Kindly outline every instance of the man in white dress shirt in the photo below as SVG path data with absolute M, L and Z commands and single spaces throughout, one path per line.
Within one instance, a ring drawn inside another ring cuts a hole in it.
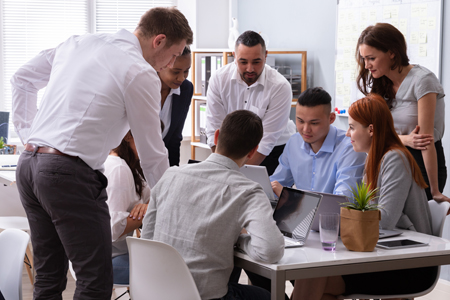
M 26 147 L 20 158 L 17 170 L 17 182 L 21 198 L 30 224 L 36 274 L 33 299 L 62 299 L 61 294 L 66 287 L 68 259 L 72 261 L 77 277 L 77 288 L 73 299 L 110 299 L 112 290 L 111 233 L 106 191 L 107 180 L 100 170 L 110 151 L 117 146 L 130 128 L 134 137 L 144 173 L 149 184 L 152 188 L 169 166 L 166 149 L 162 140 L 159 116 L 161 82 L 156 72 L 174 63 L 175 58 L 181 54 L 185 46 L 192 43 L 192 32 L 185 17 L 176 8 L 154 8 L 145 13 L 133 33 L 123 30 L 113 34 L 88 34 L 80 36 L 73 36 L 53 49 L 44 50 L 18 70 L 11 79 L 13 99 L 13 121 L 18 133 Z M 36 106 L 38 89 L 47 87 L 39 111 Z
M 264 40 L 258 33 L 251 31 L 246 31 L 237 38 L 234 54 L 235 62 L 228 64 L 216 72 L 210 79 L 207 94 L 207 107 L 206 114 L 207 118 L 206 131 L 209 146 L 215 152 L 214 133 L 220 126 L 226 115 L 236 110 L 242 109 L 249 110 L 257 114 L 263 120 L 264 134 L 256 154 L 247 164 L 260 165 L 266 166 L 270 176 L 278 166 L 278 158 L 283 151 L 285 145 L 291 135 L 295 133 L 295 125 L 289 118 L 292 100 L 292 91 L 291 86 L 284 76 L 269 66 L 265 64 L 267 53 Z

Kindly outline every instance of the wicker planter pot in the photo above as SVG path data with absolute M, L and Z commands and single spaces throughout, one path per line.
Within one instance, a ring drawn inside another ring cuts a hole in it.
M 381 218 L 381 214 L 379 210 L 364 211 L 364 212 L 358 210 L 348 209 L 344 207 L 341 207 L 340 212 L 341 218 L 340 231 L 342 242 L 349 251 L 370 252 L 374 250 L 379 237 L 379 221 Z

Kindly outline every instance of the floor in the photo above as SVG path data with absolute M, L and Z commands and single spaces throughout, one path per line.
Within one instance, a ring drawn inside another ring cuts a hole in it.
M 423 297 L 417 298 L 415 300 L 446 300 L 450 299 L 450 282 L 445 280 L 440 280 L 434 290 L 429 294 Z M 23 285 L 22 287 L 23 291 L 23 300 L 32 300 L 32 286 L 29 280 L 29 278 L 24 268 L 23 277 L 22 275 Z M 67 287 L 63 295 L 63 299 L 72 299 L 75 288 L 75 281 L 69 273 L 68 276 L 68 282 Z M 113 291 L 111 300 L 115 299 L 127 290 L 124 288 L 119 288 Z M 286 284 L 286 291 L 289 296 L 292 291 L 292 286 L 288 281 Z M 243 271 L 239 282 L 245 284 L 247 281 L 247 277 Z M 129 300 L 128 294 L 127 294 L 120 298 L 120 300 Z

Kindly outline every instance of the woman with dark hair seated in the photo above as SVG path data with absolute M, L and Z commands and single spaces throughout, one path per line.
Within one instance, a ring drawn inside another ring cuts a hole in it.
M 376 94 L 371 94 L 353 103 L 349 109 L 349 128 L 346 135 L 350 137 L 355 152 L 364 152 L 368 154 L 365 167 L 366 174 L 365 181 L 372 189 L 379 188 L 376 201 L 380 204 L 381 217 L 380 226 L 384 229 L 392 229 L 396 227 L 428 234 L 432 234 L 431 223 L 431 217 L 425 190 L 426 184 L 423 178 L 419 167 L 411 154 L 405 147 L 395 131 L 393 119 L 388 106 L 383 98 Z M 437 266 L 421 268 L 318 278 L 300 280 L 296 280 L 292 299 L 299 300 L 334 299 L 341 294 L 356 294 L 389 295 L 413 293 L 425 290 L 433 284 L 437 273 Z
M 113 280 L 114 284 L 129 284 L 129 258 L 126 240 L 126 236 L 132 236 L 134 230 L 140 227 L 147 208 L 150 197 L 150 189 L 144 179 L 133 137 L 130 130 L 123 139 L 121 143 L 117 148 L 113 149 L 105 162 L 105 175 L 108 180 L 107 192 L 108 196 L 107 202 L 111 218 L 112 246 Z

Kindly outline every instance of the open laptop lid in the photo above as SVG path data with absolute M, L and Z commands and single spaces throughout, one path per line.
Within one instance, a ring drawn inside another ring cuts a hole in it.
M 318 194 L 322 195 L 323 197 L 319 207 L 315 218 L 312 226 L 312 230 L 317 231 L 319 231 L 319 216 L 320 214 L 331 213 L 335 213 L 340 214 L 340 210 L 341 206 L 340 203 L 348 202 L 348 200 L 346 196 L 342 195 L 328 194 L 330 193 L 315 192 Z
M 273 214 L 273 217 L 278 227 L 284 236 L 291 238 L 298 241 L 305 242 L 308 236 L 312 226 L 314 218 L 322 198 L 322 195 L 286 187 L 284 187 L 281 194 L 278 202 Z
M 272 189 L 270 180 L 265 166 L 245 165 L 240 168 L 241 173 L 242 173 L 248 178 L 260 184 L 262 187 L 267 196 L 272 203 L 276 202 L 278 200 Z

